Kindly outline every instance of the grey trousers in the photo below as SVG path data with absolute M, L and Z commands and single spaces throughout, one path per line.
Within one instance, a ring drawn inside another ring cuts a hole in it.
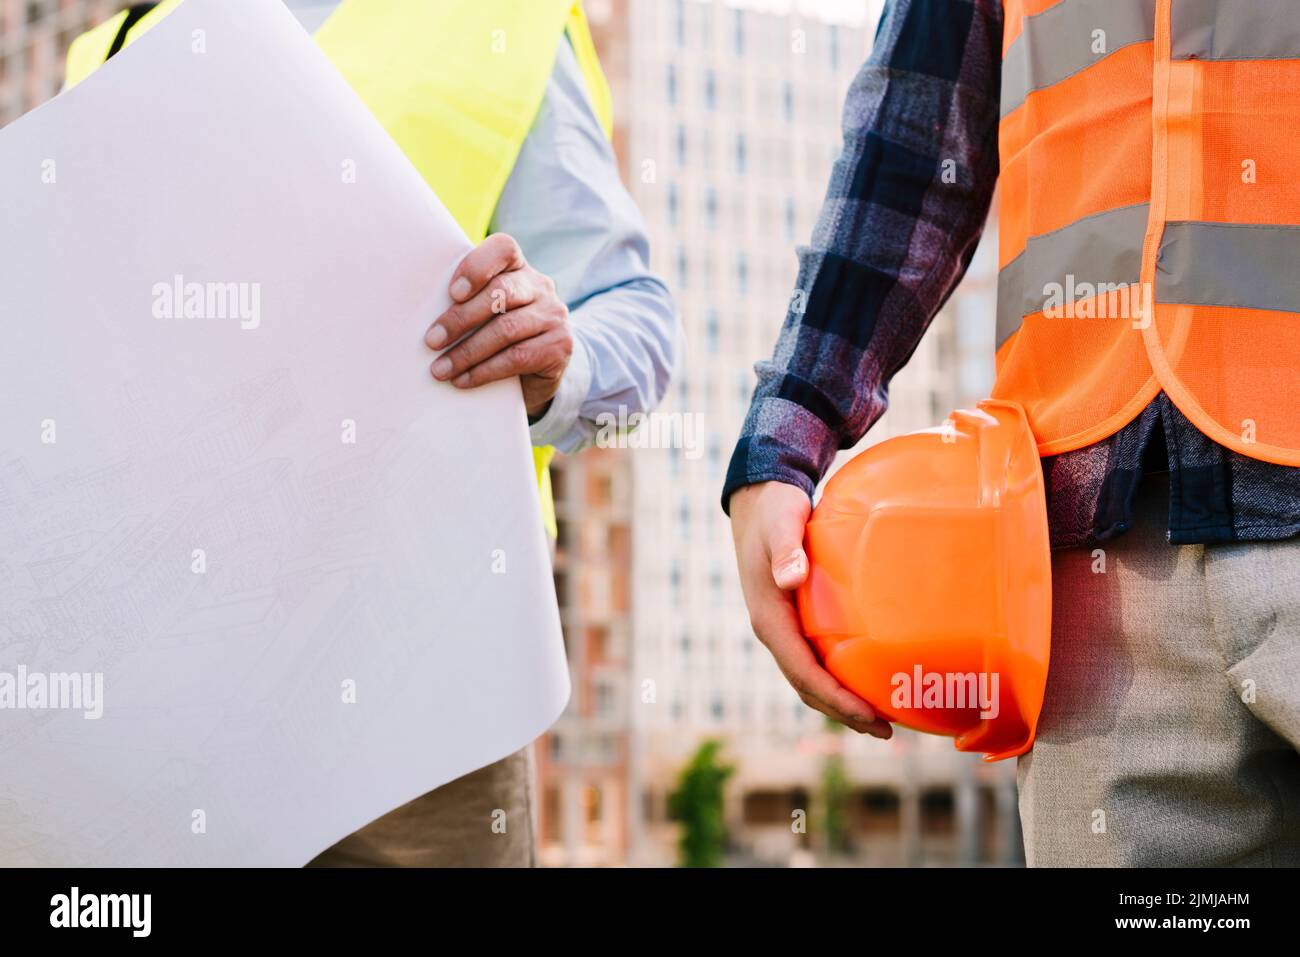
M 1172 546 L 1167 543 L 1168 477 L 1160 475 L 1141 483 L 1133 530 L 1101 548 L 1061 551 L 1053 557 L 1054 602 L 1051 664 L 1036 746 L 1019 762 L 1020 811 L 1029 866 L 1300 866 L 1300 540 L 1211 546 Z
M 310 862 L 307 867 L 529 867 L 535 864 L 535 812 L 532 751 L 530 746 L 502 760 L 471 773 L 399 807 L 328 848 Z

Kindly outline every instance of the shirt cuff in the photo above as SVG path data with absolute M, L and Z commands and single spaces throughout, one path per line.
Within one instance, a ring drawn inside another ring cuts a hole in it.
M 811 499 L 818 484 L 833 462 L 840 445 L 836 435 L 824 421 L 807 409 L 787 400 L 771 396 L 756 398 L 747 417 L 743 432 L 730 461 L 722 493 L 722 509 L 729 515 L 730 495 L 739 488 L 768 481 L 780 481 L 802 489 Z
M 576 427 L 582 407 L 589 393 L 592 379 L 592 368 L 585 345 L 575 335 L 574 347 L 570 360 L 563 374 L 557 391 L 544 415 L 529 427 L 531 443 L 534 447 L 560 446 Z

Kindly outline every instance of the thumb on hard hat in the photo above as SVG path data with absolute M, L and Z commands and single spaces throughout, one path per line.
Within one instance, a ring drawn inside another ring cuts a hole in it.
M 783 590 L 794 590 L 803 583 L 808 573 L 808 559 L 801 545 L 796 544 L 792 547 L 788 545 L 781 548 L 773 547 L 772 571 L 775 584 Z

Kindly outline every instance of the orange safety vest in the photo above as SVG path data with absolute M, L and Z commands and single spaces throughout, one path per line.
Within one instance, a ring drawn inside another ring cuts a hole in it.
M 1300 4 L 1293 0 L 1005 0 L 1000 138 L 1001 175 L 996 396 L 1023 404 L 1042 454 L 1054 454 L 1096 443 L 1129 423 L 1161 389 L 1206 436 L 1251 458 L 1300 467 L 1300 44 Z

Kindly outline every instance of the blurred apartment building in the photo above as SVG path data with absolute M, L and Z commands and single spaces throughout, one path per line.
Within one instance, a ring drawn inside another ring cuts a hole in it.
M 0 126 L 5 125 L 57 93 L 62 83 L 64 53 L 73 40 L 87 28 L 103 21 L 128 4 L 115 0 L 0 0 Z
M 848 860 L 879 864 L 1016 863 L 1021 853 L 1011 764 L 989 766 L 953 750 L 949 740 L 904 733 L 887 743 L 827 732 L 822 718 L 799 701 L 750 631 L 734 567 L 729 528 L 717 502 L 726 466 L 754 386 L 753 361 L 770 353 L 797 275 L 794 246 L 809 239 L 840 144 L 840 116 L 845 92 L 872 43 L 880 0 L 587 0 L 615 98 L 618 148 L 625 176 L 649 223 L 655 267 L 678 296 L 688 340 L 684 365 L 663 412 L 699 415 L 705 428 L 695 448 L 599 450 L 564 463 L 566 537 L 559 581 L 574 658 L 575 700 L 556 730 L 543 777 L 545 859 L 552 863 L 671 864 L 676 832 L 665 810 L 677 773 L 702 740 L 720 737 L 736 770 L 728 784 L 727 821 L 736 863 L 798 863 L 819 850 L 819 796 L 829 760 L 841 762 L 851 787 Z M 988 246 L 891 389 L 891 408 L 869 441 L 940 423 L 950 411 L 986 395 L 992 376 L 994 263 Z M 791 826 L 801 810 L 808 814 L 807 834 Z M 616 566 L 630 540 L 631 568 Z M 575 764 L 563 758 L 571 741 Z
M 750 631 L 734 570 L 729 531 L 717 495 L 754 384 L 753 361 L 770 353 L 796 276 L 795 246 L 808 240 L 840 142 L 840 108 L 848 85 L 869 47 L 882 0 L 585 0 L 613 89 L 617 114 L 615 142 L 625 176 L 650 226 L 656 268 L 677 294 L 688 339 L 683 365 L 663 412 L 698 415 L 704 429 L 690 449 L 593 449 L 559 463 L 554 477 L 561 527 L 555 577 L 575 686 L 570 708 L 538 746 L 542 859 L 547 864 L 668 864 L 674 860 L 675 827 L 666 818 L 666 800 L 681 766 L 703 739 L 722 738 L 737 769 L 728 784 L 727 821 L 737 863 L 797 863 L 819 849 L 818 794 L 828 761 L 837 754 L 851 784 L 850 859 L 864 863 L 1006 863 L 1020 859 L 1012 766 L 987 766 L 953 751 L 949 741 L 904 733 L 888 743 L 826 733 L 822 719 L 799 702 Z M 891 389 L 891 409 L 870 440 L 934 424 L 985 393 L 991 382 L 993 276 L 991 250 L 983 249 L 968 277 Z M 0 126 L 58 92 L 65 49 L 79 33 L 127 5 L 119 0 L 0 0 Z M 792 829 L 792 813 L 808 812 L 808 834 Z

